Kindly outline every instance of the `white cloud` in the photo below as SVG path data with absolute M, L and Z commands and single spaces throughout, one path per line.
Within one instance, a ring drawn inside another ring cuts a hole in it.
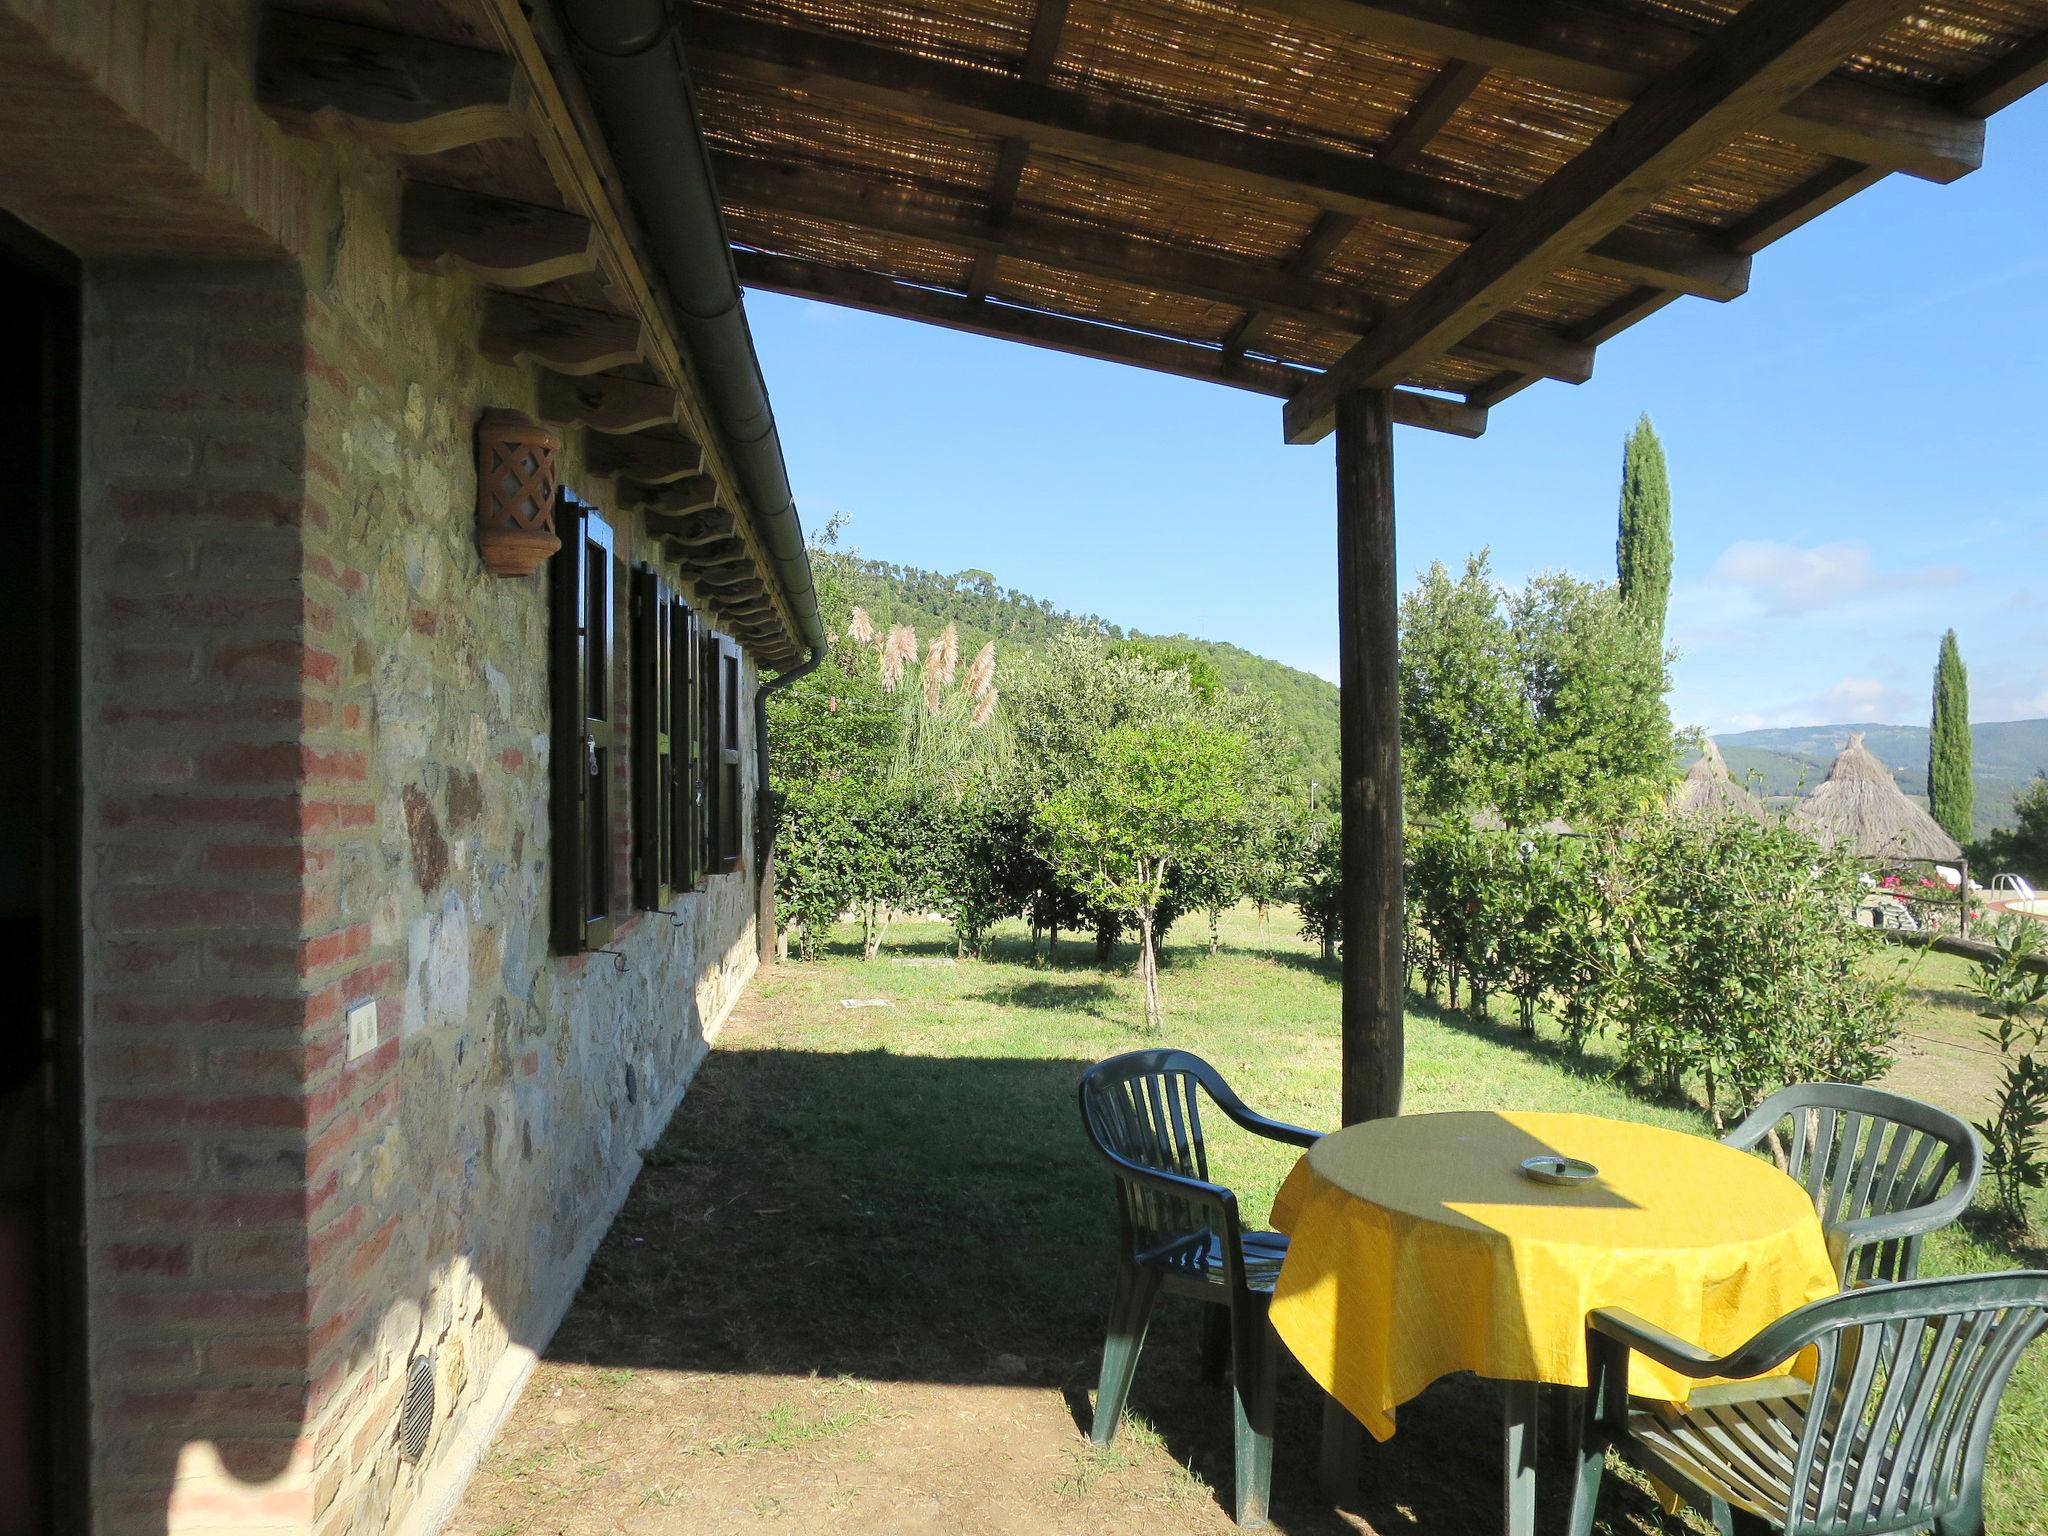
M 1748 595 L 1766 614 L 1783 615 L 1806 613 L 1843 604 L 1866 594 L 1959 585 L 1965 578 L 1961 567 L 1949 563 L 1900 572 L 1880 572 L 1875 566 L 1869 544 L 1859 541 L 1834 542 L 1803 548 L 1773 540 L 1742 540 L 1727 546 L 1707 575 L 1708 583 Z

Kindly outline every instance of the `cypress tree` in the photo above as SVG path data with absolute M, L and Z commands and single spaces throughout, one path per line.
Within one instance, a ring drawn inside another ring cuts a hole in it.
M 1974 796 L 1971 734 L 1968 718 L 1967 676 L 1954 629 L 1945 632 L 1934 672 L 1928 774 L 1930 809 L 1935 820 L 1959 842 L 1968 842 L 1972 836 Z
M 1650 624 L 1660 639 L 1664 631 L 1672 567 L 1669 487 L 1664 452 L 1648 415 L 1641 416 L 1625 443 L 1616 556 L 1620 596 Z

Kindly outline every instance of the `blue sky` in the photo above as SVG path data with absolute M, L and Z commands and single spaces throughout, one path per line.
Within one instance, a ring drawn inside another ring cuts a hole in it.
M 1611 578 L 1621 440 L 1641 410 L 1653 415 L 1670 459 L 1674 498 L 1674 718 L 1714 730 L 1865 720 L 1924 724 L 1938 635 L 1955 626 L 1971 673 L 1974 719 L 2048 716 L 2048 164 L 2048 91 L 1992 120 L 1984 169 L 1946 188 L 1895 176 L 1773 246 L 1755 261 L 1750 294 L 1727 305 L 1684 299 L 1601 348 L 1591 383 L 1538 385 L 1500 406 L 1477 442 L 1401 428 L 1396 441 L 1399 556 L 1405 584 L 1435 559 L 1454 566 L 1484 545 L 1507 582 L 1547 568 Z M 1004 584 L 1142 630 L 1222 640 L 1336 678 L 1332 446 L 1285 447 L 1276 400 L 762 293 L 747 301 L 806 526 L 848 513 L 847 542 L 871 557 L 942 570 L 988 569 Z

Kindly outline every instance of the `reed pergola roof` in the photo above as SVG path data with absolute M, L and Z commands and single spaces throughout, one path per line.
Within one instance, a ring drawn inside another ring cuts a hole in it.
M 746 284 L 1283 396 L 1290 441 L 1323 436 L 1342 389 L 1396 385 L 1394 420 L 1472 436 L 1489 409 L 1538 379 L 1585 380 L 1595 346 L 1683 294 L 1725 301 L 1743 292 L 1757 250 L 1892 171 L 1948 182 L 1979 164 L 1985 118 L 2048 78 L 2047 0 L 1057 0 L 678 0 L 681 31 L 741 276 Z

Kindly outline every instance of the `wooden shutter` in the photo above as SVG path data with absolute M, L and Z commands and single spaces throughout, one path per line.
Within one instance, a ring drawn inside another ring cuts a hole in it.
M 702 835 L 703 775 L 699 653 L 700 637 L 697 617 L 679 595 L 674 598 L 671 625 L 671 679 L 672 763 L 670 836 L 672 878 L 677 891 L 693 889 L 703 878 Z
M 718 648 L 719 676 L 719 782 L 718 867 L 721 874 L 739 870 L 742 855 L 744 807 L 741 778 L 741 655 L 736 642 L 721 637 Z
M 614 631 L 612 530 L 596 512 L 565 492 L 558 493 L 556 525 L 564 546 L 551 562 L 550 682 L 553 723 L 551 746 L 551 889 L 556 951 L 574 954 L 609 943 L 612 934 L 611 905 L 613 855 L 610 793 L 617 746 L 613 695 Z
M 722 678 L 719 638 L 707 628 L 701 628 L 695 652 L 698 663 L 698 762 L 701 790 L 698 827 L 699 871 L 704 876 L 721 870 L 718 829 L 721 823 L 722 775 L 720 771 L 721 711 L 719 700 Z
M 633 869 L 636 907 L 657 910 L 666 909 L 678 885 L 674 870 L 675 756 L 676 728 L 674 674 L 676 605 L 674 592 L 651 565 L 642 565 L 633 572 L 632 625 L 634 705 L 631 723 L 633 754 Z

